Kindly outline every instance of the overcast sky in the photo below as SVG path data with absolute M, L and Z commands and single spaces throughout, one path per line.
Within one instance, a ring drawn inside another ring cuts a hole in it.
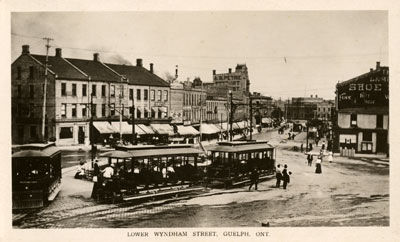
M 276 11 L 272 12 L 97 12 L 12 13 L 12 62 L 21 54 L 21 45 L 28 44 L 32 53 L 45 55 L 45 43 L 42 37 L 50 37 L 54 39 L 51 43 L 50 55 L 54 55 L 54 47 L 62 47 L 64 57 L 91 59 L 94 52 L 99 52 L 102 61 L 115 63 L 119 61 L 136 63 L 136 58 L 142 58 L 146 68 L 153 62 L 155 71 L 162 78 L 167 72 L 174 73 L 175 66 L 179 65 L 179 79 L 184 80 L 199 76 L 204 82 L 211 82 L 213 68 L 219 73 L 228 72 L 228 68 L 234 69 L 237 63 L 248 65 L 251 90 L 276 98 L 300 97 L 315 94 L 333 100 L 335 85 L 338 81 L 343 81 L 364 73 L 375 67 L 377 61 L 381 61 L 381 65 L 388 66 L 388 28 L 387 13 L 383 11 L 319 11 L 299 12 Z

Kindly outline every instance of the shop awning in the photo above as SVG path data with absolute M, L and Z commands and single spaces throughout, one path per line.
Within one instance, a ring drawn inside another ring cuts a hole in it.
M 151 127 L 156 133 L 161 134 L 168 134 L 169 136 L 173 136 L 175 134 L 173 130 L 173 127 L 168 124 L 150 124 Z
M 215 134 L 220 132 L 214 125 L 208 124 L 202 124 L 200 128 L 202 134 Z
M 236 122 L 232 124 L 233 126 L 233 130 L 241 129 L 240 128 L 240 127 L 237 122 Z
M 167 112 L 167 108 L 165 107 L 159 107 L 159 111 L 163 112 Z
M 105 121 L 104 122 L 96 121 L 94 123 L 93 121 L 93 126 L 102 134 L 107 134 L 118 133 L 118 131 L 116 129 L 115 130 L 111 124 Z
M 239 129 L 245 129 L 247 127 L 247 123 L 244 121 L 240 121 L 242 122 L 237 122 L 237 124 L 239 127 Z
M 262 118 L 262 121 L 260 122 L 267 124 L 272 123 L 272 119 L 265 117 L 267 118 Z
M 131 125 L 127 122 L 121 122 L 121 126 L 122 134 L 132 134 L 132 125 Z M 137 125 L 135 125 L 135 131 L 138 135 L 142 135 L 146 133 Z M 111 124 L 115 130 L 119 133 L 119 122 L 112 122 Z
M 143 124 L 138 124 L 138 127 L 142 130 L 147 134 L 154 134 L 154 133 L 153 129 L 148 126 L 147 126 Z
M 191 136 L 199 135 L 199 131 L 198 131 L 194 128 L 191 126 L 187 126 L 179 125 L 177 127 L 178 129 L 178 133 L 183 136 L 188 135 L 193 135 Z

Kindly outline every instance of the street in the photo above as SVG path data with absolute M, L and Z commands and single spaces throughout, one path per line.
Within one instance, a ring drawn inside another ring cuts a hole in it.
M 248 192 L 248 186 L 239 187 L 228 190 L 221 190 L 213 189 L 207 192 L 178 199 L 144 203 L 140 205 L 118 204 L 97 204 L 90 199 L 91 182 L 73 179 L 73 169 L 63 175 L 63 188 L 56 200 L 47 207 L 31 213 L 13 222 L 14 227 L 19 228 L 37 227 L 42 228 L 61 228 L 110 227 L 114 228 L 131 227 L 233 227 L 241 226 L 250 227 L 259 227 L 263 223 L 270 223 L 270 227 L 311 226 L 389 226 L 389 163 L 386 159 L 374 158 L 350 158 L 335 156 L 333 163 L 322 161 L 322 174 L 315 174 L 315 165 L 309 167 L 306 163 L 306 156 L 300 152 L 291 151 L 293 146 L 300 146 L 300 142 L 304 142 L 305 133 L 298 134 L 295 141 L 280 142 L 287 138 L 287 134 L 281 135 L 274 131 L 254 135 L 253 139 L 263 139 L 268 140 L 277 147 L 277 164 L 288 164 L 288 171 L 292 172 L 290 183 L 287 190 L 274 187 L 276 180 L 272 179 L 259 183 L 258 191 L 252 190 Z M 79 193 L 74 192 L 78 186 L 83 190 Z

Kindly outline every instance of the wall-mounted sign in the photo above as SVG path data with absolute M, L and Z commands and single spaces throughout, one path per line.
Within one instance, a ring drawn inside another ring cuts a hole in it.
M 376 107 L 389 106 L 389 84 L 388 69 L 383 67 L 380 71 L 368 73 L 364 76 L 360 77 L 357 79 L 348 83 L 341 84 L 337 85 L 338 109 L 348 108 L 367 107 L 377 106 Z

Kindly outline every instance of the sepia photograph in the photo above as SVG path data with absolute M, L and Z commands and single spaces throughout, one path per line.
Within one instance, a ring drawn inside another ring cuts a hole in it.
M 389 70 L 393 63 L 393 27 L 393 12 L 380 8 L 345 10 L 246 10 L 173 10 L 155 11 L 147 9 L 130 10 L 122 5 L 118 11 L 112 8 L 103 11 L 19 9 L 9 11 L 8 37 L 10 42 L 5 89 L 10 122 L 2 122 L 9 144 L 6 148 L 10 188 L 4 193 L 9 202 L 3 209 L 11 216 L 4 224 L 11 228 L 13 238 L 36 231 L 48 238 L 57 238 L 57 233 L 66 232 L 76 240 L 87 241 L 92 232 L 101 231 L 92 238 L 109 234 L 113 239 L 179 241 L 197 240 L 224 241 L 253 240 L 310 241 L 314 236 L 298 237 L 278 232 L 299 229 L 306 234 L 318 234 L 319 229 L 334 229 L 340 238 L 356 238 L 359 231 L 369 234 L 374 229 L 389 231 L 399 224 L 394 220 L 393 165 L 390 161 L 396 148 L 396 120 L 389 113 L 389 77 L 399 69 Z M 36 241 L 41 237 L 27 237 L 23 240 Z M 391 98 L 396 98 L 396 93 L 393 82 Z

